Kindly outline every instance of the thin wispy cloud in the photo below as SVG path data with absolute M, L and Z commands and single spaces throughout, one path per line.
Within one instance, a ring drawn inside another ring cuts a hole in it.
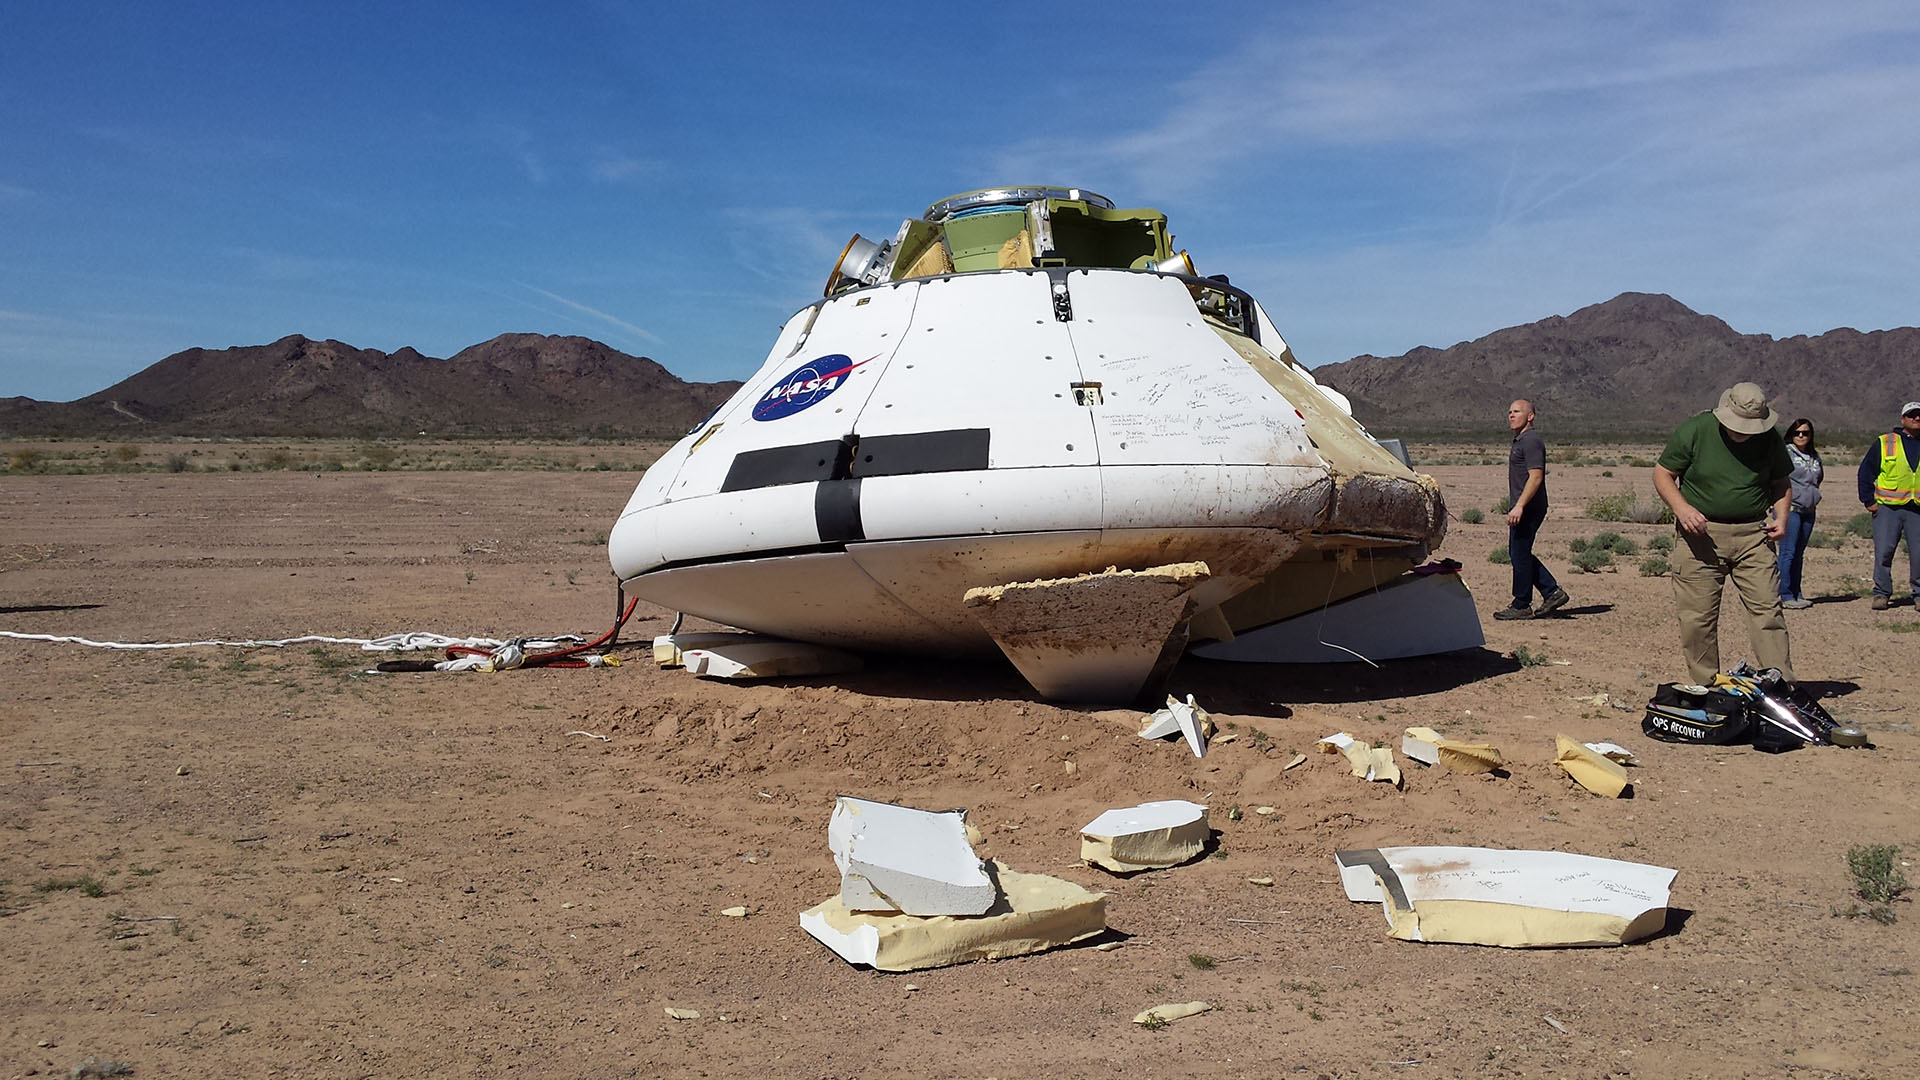
M 657 343 L 661 340 L 657 335 L 629 322 L 586 305 L 551 292 L 522 282 L 515 282 L 521 287 L 571 309 L 596 318 L 648 341 Z
M 603 150 L 596 153 L 589 167 L 589 175 L 595 182 L 611 184 L 637 181 L 667 174 L 669 170 L 665 163 L 654 160 L 621 155 Z
M 835 259 L 855 231 L 874 230 L 879 234 L 869 239 L 889 240 L 893 233 L 885 216 L 851 225 L 845 211 L 786 206 L 782 207 L 729 208 L 723 215 L 726 236 L 736 269 L 775 287 L 771 305 L 790 309 L 817 297 Z
M 1318 296 L 1310 321 L 1339 311 L 1336 338 L 1370 340 L 1368 351 L 1388 353 L 1557 313 L 1630 289 L 1667 290 L 1750 331 L 1775 332 L 1794 295 L 1824 280 L 1855 280 L 1863 263 L 1889 273 L 1913 266 L 1920 236 L 1911 207 L 1912 177 L 1920 173 L 1920 10 L 1909 4 L 1671 4 L 1351 5 L 1274 13 L 1169 91 L 1163 112 L 1131 127 L 1093 127 L 1089 137 L 1017 143 L 1000 157 L 1007 173 L 1110 177 L 1153 200 L 1196 203 L 1292 198 L 1330 176 L 1360 179 L 1364 195 L 1337 188 L 1301 216 L 1316 226 L 1281 252 L 1237 251 L 1236 273 L 1263 295 Z M 1891 326 L 1914 317 L 1883 288 L 1864 291 L 1825 321 Z

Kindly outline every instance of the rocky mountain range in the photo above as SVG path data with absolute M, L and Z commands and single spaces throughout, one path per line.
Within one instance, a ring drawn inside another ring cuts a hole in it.
M 0 434 L 136 438 L 142 435 L 317 436 L 439 435 L 568 438 L 586 435 L 645 438 L 676 437 L 714 411 L 740 384 L 683 382 L 654 362 L 582 337 L 504 334 L 441 361 L 406 347 L 392 354 L 294 335 L 268 345 L 178 352 L 114 386 L 70 403 L 0 398 Z M 1902 402 L 1920 396 L 1920 327 L 1863 332 L 1845 328 L 1782 339 L 1740 332 L 1665 295 L 1626 292 L 1612 300 L 1440 349 L 1421 347 L 1395 357 L 1362 356 L 1314 369 L 1317 379 L 1348 394 L 1360 419 L 1380 436 L 1446 437 L 1498 434 L 1511 398 L 1530 397 L 1555 438 L 1660 438 L 1684 417 L 1712 406 L 1723 388 L 1742 380 L 1760 382 L 1786 417 L 1809 416 L 1823 431 L 1851 434 L 1883 430 Z
M 72 402 L 53 403 L 24 398 L 0 399 L 0 433 L 26 435 L 133 437 L 144 435 L 248 436 L 353 436 L 416 435 L 576 437 L 582 435 L 652 438 L 680 436 L 733 394 L 739 382 L 688 383 L 648 358 L 631 356 L 590 338 L 507 333 L 440 360 L 407 348 L 390 353 L 293 335 L 266 345 L 212 350 L 196 348 L 176 353 L 109 388 Z
M 1818 429 L 1838 434 L 1882 431 L 1895 421 L 1900 403 L 1920 396 L 1920 327 L 1864 332 L 1846 328 L 1780 339 L 1763 334 L 1744 334 L 1663 294 L 1625 293 L 1612 300 L 1440 349 L 1421 347 L 1397 357 L 1364 356 L 1316 368 L 1316 379 L 1350 396 L 1357 417 L 1378 435 L 1426 436 L 1502 432 L 1510 400 L 1524 396 L 1534 401 L 1542 428 L 1564 437 L 1664 437 L 1680 419 L 1714 406 L 1721 391 L 1736 382 L 1752 380 L 1767 390 L 1783 422 L 1799 415 L 1811 418 Z

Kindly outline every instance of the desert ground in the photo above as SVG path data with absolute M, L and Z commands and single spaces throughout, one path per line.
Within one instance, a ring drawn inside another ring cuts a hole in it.
M 1595 522 L 1581 513 L 1591 497 L 1651 487 L 1646 470 L 1616 456 L 1554 467 L 1542 549 L 1574 598 L 1563 618 L 1485 624 L 1485 649 L 1413 661 L 1297 667 L 1183 661 L 1172 677 L 1236 737 L 1197 760 L 1179 745 L 1137 739 L 1135 710 L 1084 710 L 1038 701 L 1005 663 L 873 657 L 863 673 L 770 685 L 711 682 L 654 667 L 641 646 L 672 614 L 641 606 L 614 669 L 364 675 L 371 658 L 347 646 L 130 652 L 0 639 L 0 1076 L 54 1076 L 124 1064 L 135 1076 L 988 1077 L 1236 1076 L 1897 1077 L 1920 1063 L 1920 913 L 1901 900 L 1890 925 L 1862 916 L 1845 860 L 1851 845 L 1892 844 L 1920 853 L 1920 748 L 1911 713 L 1920 621 L 1909 604 L 1875 614 L 1861 594 L 1870 554 L 1859 538 L 1808 553 L 1809 610 L 1788 612 L 1799 676 L 1872 736 L 1872 749 L 1761 752 L 1663 745 L 1640 734 L 1640 707 L 1656 683 L 1682 678 L 1668 584 L 1629 558 L 1598 574 L 1572 570 L 1567 542 L 1611 528 L 1645 545 L 1669 527 Z M 545 471 L 368 471 L 336 471 L 177 470 L 0 476 L 0 629 L 127 642 L 432 631 L 502 637 L 606 630 L 615 606 L 602 543 L 638 475 L 562 449 Z M 837 794 L 970 811 L 984 855 L 1106 892 L 1112 952 L 1085 947 L 904 975 L 851 967 L 799 930 L 797 914 L 838 890 L 825 830 Z M 1379 907 L 1346 901 L 1332 860 L 1336 849 L 1420 844 L 1562 849 L 1677 868 L 1667 930 L 1624 948 L 1526 951 L 1390 940 Z M 1214 854 L 1172 869 L 1119 878 L 1079 862 L 1078 828 L 1105 809 L 1172 797 L 1210 805 Z M 1335 730 L 1393 744 L 1410 724 L 1498 743 L 1510 773 L 1460 777 L 1404 761 L 1404 786 L 1364 782 L 1311 744 Z M 1438 555 L 1460 560 L 1484 617 L 1505 602 L 1501 463 L 1428 466 L 1462 515 Z M 1592 796 L 1548 764 L 1559 732 L 1636 750 L 1631 799 Z M 1215 1009 L 1154 1031 L 1130 1022 L 1149 1006 L 1194 999 Z M 1849 470 L 1832 470 L 1830 532 L 1852 511 Z M 1746 651 L 1737 621 L 1722 647 L 1728 664 Z M 1483 460 L 1424 448 L 1422 460 Z

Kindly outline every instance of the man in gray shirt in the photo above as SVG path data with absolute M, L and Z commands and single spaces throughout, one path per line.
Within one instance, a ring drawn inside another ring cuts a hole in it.
M 1507 422 L 1514 435 L 1509 457 L 1509 492 L 1511 507 L 1506 517 L 1509 528 L 1508 550 L 1513 574 L 1513 604 L 1493 614 L 1496 620 L 1530 619 L 1557 610 L 1568 602 L 1570 597 L 1533 553 L 1534 540 L 1549 508 L 1544 474 L 1546 454 L 1543 440 L 1534 429 L 1535 412 L 1529 400 L 1519 398 L 1510 405 Z M 1537 588 L 1542 600 L 1536 609 L 1532 604 L 1532 595 Z

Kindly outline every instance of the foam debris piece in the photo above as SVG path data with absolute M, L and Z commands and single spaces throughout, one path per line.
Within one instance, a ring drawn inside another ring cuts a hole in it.
M 996 899 L 995 886 L 972 847 L 964 811 L 931 812 L 844 796 L 837 799 L 828 828 L 829 847 L 842 876 L 840 901 L 848 911 L 895 912 L 921 916 L 985 914 Z
M 1069 945 L 1104 933 L 1106 895 L 1048 875 L 1018 873 L 997 862 L 992 864 L 1001 897 L 986 913 L 974 916 L 923 916 L 850 912 L 837 894 L 799 915 L 800 927 L 845 960 L 884 971 L 913 971 L 973 961 L 1024 955 Z
M 1437 766 L 1439 762 L 1439 747 L 1445 738 L 1432 728 L 1426 727 L 1408 727 L 1404 733 L 1400 752 L 1409 758 L 1429 766 Z
M 1216 729 L 1209 715 L 1196 703 L 1193 695 L 1189 694 L 1183 703 L 1169 694 L 1166 707 L 1147 716 L 1139 733 L 1143 739 L 1160 739 L 1176 734 L 1182 735 L 1196 758 L 1204 758 L 1210 737 Z
M 1406 756 L 1430 766 L 1441 766 L 1449 771 L 1472 774 L 1492 771 L 1504 766 L 1504 759 L 1499 750 L 1490 744 L 1478 743 L 1464 743 L 1448 739 L 1432 728 L 1424 727 L 1405 728 L 1401 750 Z
M 1385 781 L 1398 786 L 1403 778 L 1388 746 L 1376 748 L 1341 731 L 1323 738 L 1316 743 L 1316 749 L 1325 754 L 1342 753 L 1350 763 L 1353 775 L 1371 781 Z
M 1211 834 L 1206 806 L 1183 800 L 1146 802 L 1137 806 L 1106 811 L 1081 829 L 1081 857 L 1085 862 L 1119 873 L 1176 866 L 1201 855 Z
M 1345 749 L 1356 741 L 1352 736 L 1344 732 L 1337 732 L 1321 739 L 1316 742 L 1315 746 L 1318 751 L 1325 754 L 1343 753 Z
M 1155 1006 L 1136 1015 L 1132 1022 L 1136 1024 L 1158 1026 L 1177 1020 L 1212 1011 L 1213 1007 L 1210 1003 L 1203 1001 L 1193 1001 L 1182 1003 L 1172 1003 Z
M 1605 741 L 1586 743 L 1587 747 L 1597 753 L 1617 763 L 1624 765 L 1637 765 L 1637 757 L 1632 751 L 1613 743 Z
M 1585 744 L 1564 735 L 1558 735 L 1554 763 L 1583 787 L 1596 794 L 1612 798 L 1620 797 L 1630 781 L 1623 767 Z
M 1644 938 L 1665 927 L 1669 892 L 1676 870 L 1566 852 L 1501 850 L 1470 847 L 1393 847 L 1340 851 L 1334 856 L 1349 900 L 1382 904 L 1392 938 L 1417 942 L 1478 944 L 1514 948 L 1619 945 Z
M 760 635 L 733 631 L 712 631 L 657 635 L 652 640 L 653 661 L 662 669 L 684 667 L 684 650 L 716 646 L 734 645 L 771 640 Z
M 1440 764 L 1450 772 L 1470 774 L 1488 773 L 1505 766 L 1505 761 L 1500 751 L 1490 744 L 1478 743 L 1462 743 L 1449 740 L 1438 745 Z

